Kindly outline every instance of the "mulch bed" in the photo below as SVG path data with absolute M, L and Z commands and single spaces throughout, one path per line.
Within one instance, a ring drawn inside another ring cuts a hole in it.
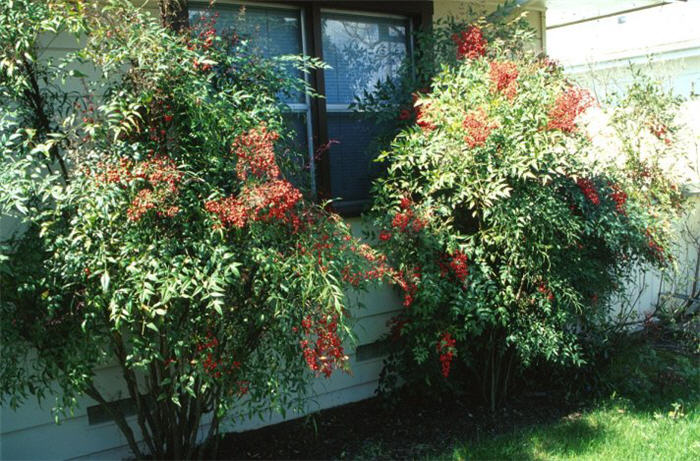
M 514 399 L 494 414 L 485 407 L 455 400 L 438 403 L 403 396 L 391 405 L 379 397 L 318 412 L 311 416 L 247 432 L 227 434 L 220 443 L 218 458 L 223 459 L 402 459 L 429 458 L 449 451 L 449 447 L 456 442 L 507 432 L 517 427 L 556 420 L 581 408 L 566 403 L 557 394 L 525 393 Z

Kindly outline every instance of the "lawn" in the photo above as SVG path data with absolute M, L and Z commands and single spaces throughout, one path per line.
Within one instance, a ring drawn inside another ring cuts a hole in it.
M 679 352 L 640 341 L 634 341 L 621 347 L 600 374 L 600 384 L 610 390 L 610 396 L 591 401 L 584 409 L 570 413 L 556 421 L 525 426 L 495 436 L 479 437 L 479 434 L 455 445 L 437 457 L 445 459 L 489 459 L 556 460 L 560 459 L 615 460 L 661 459 L 666 460 L 700 459 L 700 371 L 697 355 Z
M 509 433 L 470 441 L 457 446 L 439 457 L 446 459 L 499 459 L 544 460 L 574 459 L 581 460 L 623 460 L 656 459 L 671 460 L 700 459 L 700 418 L 697 401 L 689 402 L 678 401 L 664 409 L 641 409 L 624 399 L 613 399 L 585 412 L 575 412 L 554 423 L 536 425 L 522 428 Z

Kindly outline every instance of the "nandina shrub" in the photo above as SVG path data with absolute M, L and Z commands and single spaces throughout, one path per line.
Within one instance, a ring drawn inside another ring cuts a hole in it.
M 539 362 L 580 365 L 590 357 L 591 347 L 601 340 L 611 313 L 611 296 L 620 291 L 635 266 L 667 267 L 670 262 L 670 222 L 681 211 L 682 199 L 676 181 L 659 166 L 670 154 L 674 133 L 670 122 L 675 103 L 670 98 L 657 98 L 656 103 L 643 105 L 646 115 L 632 107 L 623 121 L 657 138 L 650 155 L 641 156 L 635 148 L 621 149 L 615 161 L 605 161 L 587 133 L 586 113 L 599 105 L 588 92 L 569 81 L 557 66 L 517 46 L 518 41 L 500 37 L 526 37 L 528 33 L 515 30 L 504 34 L 482 31 L 478 22 L 455 34 L 448 28 L 435 28 L 433 44 L 452 40 L 454 57 L 432 79 L 429 86 L 414 95 L 415 123 L 402 130 L 379 159 L 388 165 L 388 175 L 376 183 L 371 219 L 378 232 L 378 243 L 407 282 L 401 285 L 405 308 L 393 322 L 394 351 L 387 365 L 411 384 L 423 383 L 446 386 L 456 391 L 481 394 L 494 407 L 502 400 L 514 373 Z M 621 110 L 608 123 L 610 131 L 630 146 L 637 133 L 621 124 Z M 389 108 L 400 114 L 401 106 Z
M 302 405 L 308 379 L 349 368 L 345 349 L 350 321 L 345 291 L 386 275 L 370 248 L 355 241 L 340 218 L 309 202 L 290 178 L 301 179 L 304 165 L 292 151 L 279 92 L 305 90 L 304 80 L 285 76 L 290 64 L 304 71 L 320 63 L 299 58 L 268 60 L 256 56 L 238 36 L 216 37 L 212 22 L 196 25 L 186 35 L 178 35 L 126 1 L 101 2 L 97 5 L 70 1 L 37 2 L 26 0 L 0 7 L 2 54 L 0 65 L 0 96 L 2 100 L 2 213 L 19 221 L 18 232 L 3 242 L 0 384 L 4 401 L 18 406 L 28 395 L 44 396 L 58 389 L 58 409 L 72 409 L 83 392 L 103 406 L 116 422 L 136 456 L 175 459 L 203 456 L 225 416 Z M 116 365 L 121 373 L 121 389 L 135 403 L 137 419 L 130 422 L 95 377 L 96 366 Z M 85 47 L 59 61 L 40 61 L 42 38 L 53 33 L 74 34 Z M 197 436 L 202 422 L 210 423 L 204 438 Z M 66 80 L 82 89 L 72 94 Z M 91 73 L 89 80 L 77 70 Z

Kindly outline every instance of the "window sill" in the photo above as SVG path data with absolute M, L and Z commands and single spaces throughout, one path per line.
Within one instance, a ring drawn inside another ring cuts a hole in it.
M 339 200 L 332 203 L 331 208 L 332 210 L 343 217 L 356 217 L 360 216 L 365 212 L 369 210 L 372 204 L 370 199 L 366 199 L 362 200 Z

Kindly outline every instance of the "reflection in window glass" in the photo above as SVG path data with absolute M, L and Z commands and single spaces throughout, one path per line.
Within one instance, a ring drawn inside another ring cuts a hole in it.
M 376 82 L 394 76 L 407 54 L 407 21 L 404 19 L 332 13 L 325 13 L 322 18 L 323 60 L 333 68 L 325 71 L 326 96 L 329 104 L 350 104 L 356 95 L 361 96 L 363 90 L 370 90 Z
M 299 14 L 298 10 L 230 6 L 232 7 L 220 7 L 213 10 L 206 8 L 190 8 L 190 21 L 193 25 L 201 18 L 210 19 L 215 13 L 219 15 L 215 26 L 218 34 L 227 35 L 235 32 L 242 39 L 250 40 L 253 46 L 253 50 L 266 57 L 271 57 L 289 54 L 300 54 L 302 50 Z
M 228 37 L 235 33 L 240 39 L 249 41 L 251 53 L 268 58 L 286 55 L 301 55 L 303 51 L 301 36 L 301 24 L 299 10 L 282 8 L 265 8 L 245 6 L 231 6 L 212 8 L 189 8 L 190 23 L 195 24 L 201 20 L 208 20 L 218 13 L 215 26 L 218 35 Z M 286 102 L 304 102 L 304 95 L 299 92 L 291 95 L 279 95 Z M 292 75 L 301 78 L 303 73 L 289 66 L 288 70 Z
M 283 170 L 287 176 L 287 179 L 296 186 L 306 190 L 311 190 L 313 186 L 311 179 L 311 164 L 309 155 L 310 149 L 308 141 L 308 128 L 310 121 L 307 112 L 296 111 L 291 111 L 284 115 L 287 126 L 295 135 L 289 142 L 288 149 L 285 148 L 280 157 L 279 160 L 284 166 Z
M 378 80 L 385 80 L 395 76 L 407 55 L 408 21 L 400 18 L 326 12 L 321 17 L 323 58 L 333 68 L 325 70 L 325 91 L 327 102 L 328 136 L 335 141 L 328 152 L 330 169 L 330 197 L 342 199 L 337 205 L 338 209 L 349 212 L 361 211 L 368 202 L 371 183 L 381 174 L 382 167 L 373 161 L 378 148 L 374 141 L 380 133 L 381 127 L 377 127 L 374 120 L 362 119 L 361 114 L 351 113 L 347 105 L 362 97 L 364 90 L 371 92 Z

